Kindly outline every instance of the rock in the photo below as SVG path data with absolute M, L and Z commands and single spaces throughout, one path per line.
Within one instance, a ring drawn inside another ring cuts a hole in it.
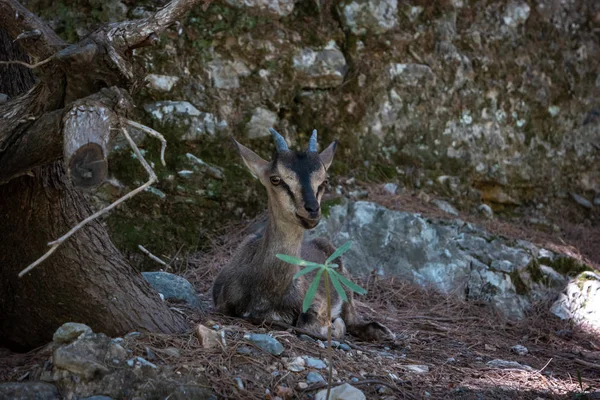
M 181 355 L 180 350 L 174 347 L 168 347 L 162 352 L 167 355 L 174 358 L 179 358 Z
M 552 305 L 551 310 L 555 315 L 562 319 L 571 320 L 578 324 L 589 326 L 596 329 L 600 329 L 600 273 L 592 271 L 584 271 L 570 281 L 567 286 L 556 301 Z
M 308 388 L 308 384 L 305 382 L 298 382 L 296 386 L 297 389 L 299 390 L 303 390 L 307 388 Z
M 235 7 L 240 8 L 250 8 L 254 9 L 278 16 L 286 16 L 292 13 L 294 8 L 295 0 L 227 0 L 227 3 Z
M 484 203 L 485 204 L 481 204 L 478 208 L 478 211 L 482 213 L 486 218 L 493 218 L 494 213 L 493 212 L 492 208 L 488 205 Z
M 306 377 L 306 380 L 308 384 L 313 384 L 318 383 L 325 382 L 325 380 L 322 375 L 316 372 L 312 371 L 308 373 Z
M 343 25 L 353 33 L 357 35 L 362 35 L 368 32 L 376 34 L 381 34 L 397 26 L 398 22 L 397 18 L 398 10 L 397 0 L 347 0 L 340 5 Z
M 196 335 L 199 341 L 203 348 L 208 349 L 214 348 L 222 346 L 222 341 L 219 333 L 201 324 L 198 324 L 195 330 Z
M 296 357 L 290 360 L 284 360 L 286 367 L 289 371 L 296 372 L 304 371 L 305 369 L 305 364 L 306 366 L 305 360 L 301 357 Z
M 213 87 L 220 89 L 236 89 L 240 87 L 239 77 L 245 77 L 250 75 L 251 73 L 247 66 L 243 62 L 238 60 L 234 61 L 225 61 L 220 59 L 216 59 L 207 64 Z
M 70 322 L 68 322 L 59 327 L 53 336 L 53 340 L 55 343 L 62 344 L 70 343 L 81 336 L 88 333 L 93 333 L 91 328 L 85 324 Z
M 389 210 L 377 204 L 363 201 L 358 201 L 334 206 L 317 227 L 308 233 L 309 238 L 328 237 L 336 247 L 351 239 L 355 242 L 343 258 L 345 267 L 354 275 L 366 275 L 381 268 L 384 276 L 395 276 L 418 285 L 431 286 L 444 293 L 456 293 L 465 294 L 466 299 L 488 302 L 511 318 L 522 318 L 533 303 L 543 299 L 550 299 L 562 290 L 561 281 L 554 279 L 533 279 L 530 264 L 534 256 L 539 257 L 540 249 L 526 241 L 513 241 L 495 236 L 458 219 L 447 221 L 432 220 L 413 213 Z M 541 275 L 551 277 L 554 269 L 538 268 Z
M 388 183 L 383 186 L 384 191 L 392 195 L 395 195 L 397 191 L 398 187 L 398 185 L 393 183 Z
M 489 367 L 501 369 L 515 369 L 524 370 L 530 372 L 532 372 L 536 370 L 528 365 L 524 365 L 517 362 L 498 359 L 494 359 L 486 363 Z
M 205 162 L 191 153 L 186 153 L 186 157 L 194 164 L 194 167 L 204 172 L 211 177 L 215 179 L 222 180 L 224 179 L 224 173 L 222 168 L 214 166 Z
M 244 339 L 248 340 L 256 345 L 260 348 L 274 355 L 279 355 L 285 350 L 282 344 L 274 338 L 270 336 L 265 334 L 260 334 L 248 333 L 244 335 Z
M 525 346 L 521 345 L 516 345 L 511 347 L 511 351 L 516 353 L 521 356 L 528 354 L 528 350 Z
M 429 372 L 429 367 L 426 365 L 403 365 L 402 367 L 408 371 L 413 373 L 420 374 L 424 374 Z
M 298 79 L 301 85 L 306 88 L 317 88 L 324 89 L 337 87 L 342 83 L 347 69 L 347 64 L 344 55 L 334 41 L 331 41 L 325 48 L 321 49 L 303 48 L 293 57 L 293 67 L 298 73 Z
M 200 308 L 201 305 L 194 288 L 187 280 L 179 276 L 165 272 L 142 272 L 143 276 L 146 280 L 157 292 L 162 293 L 167 300 L 183 301 L 190 306 L 196 308 Z
M 7 102 L 8 102 L 9 98 L 9 96 L 3 93 L 0 93 L 0 104 Z
M 105 365 L 105 360 L 124 360 L 127 355 L 127 353 L 120 344 L 112 342 L 109 338 L 102 334 L 89 334 L 84 337 L 74 342 L 57 347 L 53 353 L 53 363 L 56 368 L 68 371 L 73 374 L 84 380 L 90 380 L 99 378 L 108 373 L 109 369 Z
M 581 206 L 588 209 L 592 209 L 594 207 L 593 206 L 592 202 L 591 202 L 585 198 L 584 197 L 572 192 L 568 193 L 574 201 Z
M 339 348 L 342 350 L 347 351 L 351 351 L 351 347 L 347 344 L 345 343 L 341 343 L 343 344 L 340 344 Z
M 153 74 L 148 74 L 146 77 L 146 81 L 148 82 L 148 86 L 153 90 L 160 92 L 170 92 L 180 79 L 179 77 L 173 76 Z
M 329 399 L 327 400 L 367 400 L 363 392 L 351 385 L 347 383 L 344 384 L 331 389 Z M 325 389 L 318 392 L 315 397 L 315 400 L 326 400 L 327 390 Z
M 249 139 L 261 137 L 270 136 L 269 128 L 271 128 L 277 124 L 278 118 L 277 114 L 275 112 L 259 107 L 254 109 L 252 116 L 250 120 L 246 126 Z
M 38 382 L 5 382 L 0 384 L 0 400 L 52 400 L 59 399 L 60 397 L 55 386 L 48 383 Z
M 504 23 L 510 27 L 514 28 L 525 23 L 529 16 L 530 12 L 530 8 L 528 4 L 524 2 L 512 2 L 508 3 L 504 12 L 503 19 Z
M 593 205 L 596 206 L 600 206 L 600 196 L 596 196 L 593 201 Z
M 217 131 L 227 127 L 226 121 L 219 122 L 213 114 L 202 112 L 200 111 L 190 103 L 185 101 L 159 101 L 157 102 L 144 105 L 144 110 L 150 115 L 152 119 L 158 123 L 160 128 L 172 129 L 182 133 L 181 139 L 186 140 L 196 140 L 201 136 L 206 134 L 215 135 Z
M 436 199 L 432 200 L 432 203 L 438 207 L 438 208 L 446 213 L 456 216 L 460 216 L 458 212 L 452 205 L 445 201 L 440 199 Z
M 429 66 L 421 64 L 391 64 L 389 68 L 390 77 L 399 83 L 406 86 L 413 87 L 435 85 L 436 79 L 435 75 Z
M 306 366 L 310 368 L 321 369 L 325 369 L 327 368 L 327 364 L 323 361 L 322 360 L 306 356 L 303 357 L 306 363 Z

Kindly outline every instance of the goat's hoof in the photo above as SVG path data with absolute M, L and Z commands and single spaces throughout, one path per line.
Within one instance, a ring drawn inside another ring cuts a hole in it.
M 332 323 L 332 336 L 336 339 L 343 339 L 346 333 L 346 327 L 345 323 L 342 318 L 337 317 Z
M 379 341 L 394 340 L 396 337 L 394 333 L 389 330 L 386 326 L 378 322 L 373 321 L 355 326 L 351 332 L 355 336 L 356 336 L 362 340 L 367 341 Z

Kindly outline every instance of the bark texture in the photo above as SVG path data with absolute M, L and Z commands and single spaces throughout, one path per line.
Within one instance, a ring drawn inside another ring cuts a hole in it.
M 40 20 L 15 0 L 0 0 L 0 54 L 3 59 L 37 62 L 49 60 L 33 71 L 21 66 L 1 66 L 0 87 L 11 99 L 0 106 L 0 343 L 18 349 L 26 349 L 45 344 L 61 324 L 70 321 L 86 323 L 96 331 L 117 336 L 134 329 L 170 333 L 185 331 L 187 325 L 181 316 L 172 312 L 136 271 L 127 263 L 112 243 L 105 228 L 98 221 L 90 223 L 65 242 L 51 257 L 20 280 L 16 274 L 47 251 L 47 243 L 56 239 L 92 213 L 78 188 L 94 186 L 102 182 L 107 175 L 109 143 L 131 105 L 129 93 L 140 85 L 144 75 L 133 59 L 133 48 L 155 44 L 159 33 L 173 23 L 193 6 L 196 0 L 174 0 L 150 18 L 107 25 L 78 43 L 68 45 Z

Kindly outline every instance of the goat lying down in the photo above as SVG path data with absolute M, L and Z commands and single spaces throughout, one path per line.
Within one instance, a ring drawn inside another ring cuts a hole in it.
M 244 318 L 254 321 L 278 321 L 297 326 L 322 336 L 326 335 L 329 323 L 323 283 L 307 313 L 302 313 L 302 301 L 315 272 L 294 280 L 293 276 L 300 268 L 277 259 L 275 254 L 286 254 L 322 264 L 336 250 L 328 240 L 319 238 L 311 241 L 304 241 L 305 230 L 314 228 L 319 222 L 321 217 L 320 203 L 327 184 L 327 171 L 333 160 L 337 142 L 335 141 L 319 154 L 317 150 L 316 130 L 312 133 L 307 152 L 290 151 L 283 137 L 271 128 L 276 144 L 276 151 L 272 162 L 265 161 L 251 150 L 234 140 L 244 163 L 266 188 L 268 197 L 268 218 L 266 226 L 261 233 L 251 235 L 242 242 L 230 262 L 220 272 L 213 285 L 213 299 L 216 309 L 223 314 Z M 348 302 L 344 302 L 331 287 L 332 298 L 331 311 L 333 337 L 340 339 L 347 332 L 364 340 L 380 340 L 394 337 L 388 328 L 377 322 L 366 322 L 357 317 L 353 303 L 352 294 L 348 292 Z M 335 262 L 340 265 L 339 273 L 348 276 L 339 259 Z

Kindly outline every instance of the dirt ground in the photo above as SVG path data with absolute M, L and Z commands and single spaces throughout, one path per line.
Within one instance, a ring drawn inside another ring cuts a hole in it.
M 347 382 L 361 389 L 368 399 L 573 399 L 600 398 L 600 333 L 562 321 L 548 312 L 549 304 L 539 304 L 524 320 L 517 322 L 508 321 L 485 304 L 467 303 L 457 298 L 388 278 L 384 280 L 373 275 L 355 279 L 369 292 L 358 299 L 358 310 L 364 316 L 375 317 L 398 335 L 394 342 L 373 344 L 346 337 L 351 350 L 334 349 L 333 380 L 336 385 Z M 159 357 L 155 364 L 170 366 L 183 376 L 203 376 L 220 399 L 309 399 L 325 385 L 316 384 L 303 389 L 297 384 L 305 382 L 310 368 L 300 372 L 287 371 L 282 357 L 309 356 L 327 360 L 327 349 L 319 342 L 301 340 L 293 329 L 270 326 L 258 326 L 214 313 L 210 305 L 210 286 L 219 269 L 228 260 L 245 231 L 239 226 L 223 228 L 225 235 L 215 238 L 212 252 L 188 257 L 174 265 L 173 271 L 184 276 L 197 287 L 207 312 L 195 315 L 179 305 L 174 305 L 186 313 L 191 326 L 201 323 L 209 327 L 216 325 L 224 332 L 227 347 L 207 350 L 202 348 L 193 332 L 178 336 L 147 334 L 139 338 L 126 339 L 126 346 L 143 358 L 148 347 Z M 486 229 L 501 235 L 526 239 L 543 246 L 568 253 L 597 268 L 600 263 L 598 231 L 575 223 L 561 225 L 561 234 L 551 234 L 497 218 L 491 221 L 478 216 L 460 215 L 463 219 L 480 224 Z M 25 354 L 16 354 L 0 349 L 0 381 L 30 379 L 50 355 L 48 347 Z M 370 198 L 392 208 L 418 212 L 433 217 L 446 217 L 442 212 L 411 196 L 388 196 L 374 189 Z M 284 354 L 277 357 L 261 351 L 242 338 L 245 332 L 270 333 L 285 346 Z M 493 368 L 486 363 L 496 359 L 514 361 L 532 368 L 528 370 Z M 408 365 L 426 365 L 429 371 L 422 374 L 410 372 Z M 525 355 L 519 355 L 510 350 L 519 343 L 530 351 Z M 177 358 L 166 350 L 169 346 L 181 350 Z M 327 370 L 319 370 L 323 376 L 327 378 Z

